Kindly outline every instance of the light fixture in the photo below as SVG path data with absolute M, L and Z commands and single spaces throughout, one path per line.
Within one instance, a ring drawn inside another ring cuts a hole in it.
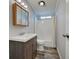
M 24 5 L 23 1 L 21 4 L 22 5 Z
M 20 0 L 16 0 L 20 3 L 22 1 Z
M 43 1 L 39 1 L 39 3 L 37 3 L 41 6 L 44 6 L 45 4 L 45 2 Z
M 26 8 L 29 6 L 25 5 L 23 6 Z
M 52 16 L 41 16 L 40 19 L 43 19 L 52 18 Z
M 17 0 L 17 2 L 18 2 L 23 6 L 26 8 L 28 7 L 28 6 L 24 4 L 25 3 L 20 0 Z

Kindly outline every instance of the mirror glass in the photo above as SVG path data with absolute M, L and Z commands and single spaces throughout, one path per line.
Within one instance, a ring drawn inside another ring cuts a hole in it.
M 17 25 L 27 25 L 25 26 L 29 25 L 29 12 L 18 5 L 16 5 L 16 21 Z
M 22 24 L 25 25 L 26 25 L 26 21 L 27 23 L 26 18 L 27 16 L 24 14 L 26 13 L 23 9 L 22 12 Z
M 16 11 L 16 17 L 17 21 L 16 19 L 17 23 L 17 24 L 21 24 L 22 19 L 21 18 L 21 7 L 20 9 L 18 5 L 17 7 L 17 11 L 16 9 L 17 13 Z

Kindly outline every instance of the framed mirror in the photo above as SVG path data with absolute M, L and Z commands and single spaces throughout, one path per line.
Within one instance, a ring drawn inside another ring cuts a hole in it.
M 23 8 L 21 7 L 23 6 L 21 6 L 16 3 L 13 4 L 13 10 L 12 8 L 13 12 L 13 25 L 20 26 L 28 26 L 29 24 L 29 12 Z

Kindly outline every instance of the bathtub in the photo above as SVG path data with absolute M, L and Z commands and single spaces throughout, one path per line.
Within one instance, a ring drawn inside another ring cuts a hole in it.
M 39 50 L 44 50 L 44 46 L 49 47 L 55 48 L 54 43 L 50 40 L 45 40 L 37 39 L 38 49 Z

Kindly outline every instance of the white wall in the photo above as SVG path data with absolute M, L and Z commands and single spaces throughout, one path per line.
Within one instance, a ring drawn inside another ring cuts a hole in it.
M 28 7 L 27 9 L 29 12 L 29 27 L 25 27 L 13 26 L 13 22 L 11 21 L 13 21 L 12 16 L 12 8 L 13 0 L 9 0 L 9 32 L 10 34 L 14 34 L 23 32 L 30 33 L 34 33 L 34 17 L 35 17 L 33 12 L 31 8 L 32 7 Z M 28 5 L 28 4 L 27 3 L 27 5 Z
M 65 9 L 69 7 L 65 7 L 69 5 L 66 4 L 66 0 L 57 0 L 56 13 L 56 39 L 57 43 L 56 41 L 57 45 L 57 49 L 59 53 L 60 57 L 60 59 L 66 59 L 66 45 L 67 41 L 66 43 L 66 38 L 65 38 L 61 35 L 68 33 L 68 25 L 69 27 L 68 23 L 69 19 L 68 21 L 68 11 Z M 68 52 L 68 51 L 67 50 L 67 52 Z
M 46 42 L 44 44 L 49 47 L 54 47 L 55 48 L 56 47 L 55 42 L 55 24 L 54 17 L 51 18 L 53 19 L 36 19 L 35 22 L 35 33 L 37 34 L 38 40 L 44 40 Z
M 56 14 L 56 37 L 57 43 L 57 47 L 60 57 L 60 59 L 65 59 L 65 48 L 66 48 L 65 44 L 66 42 L 62 35 L 65 33 L 65 22 L 66 18 L 65 15 L 66 17 L 65 13 L 66 15 L 65 11 L 66 7 L 65 4 L 65 0 L 57 0 Z

